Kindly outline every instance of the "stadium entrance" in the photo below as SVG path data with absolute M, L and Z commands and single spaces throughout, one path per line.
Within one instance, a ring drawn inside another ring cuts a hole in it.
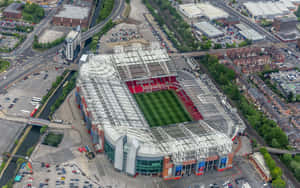
M 219 162 L 219 160 L 214 160 L 210 161 L 207 161 L 205 164 L 204 171 L 208 171 L 217 169 Z
M 183 171 L 182 176 L 187 175 L 185 176 L 190 176 L 191 174 L 195 172 L 195 170 L 196 164 L 189 164 L 187 165 L 183 165 L 182 171 L 182 173 Z

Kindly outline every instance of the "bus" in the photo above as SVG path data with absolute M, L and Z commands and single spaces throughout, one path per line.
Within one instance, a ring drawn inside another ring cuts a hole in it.
M 32 97 L 32 101 L 35 102 L 41 102 L 41 98 L 36 97 Z

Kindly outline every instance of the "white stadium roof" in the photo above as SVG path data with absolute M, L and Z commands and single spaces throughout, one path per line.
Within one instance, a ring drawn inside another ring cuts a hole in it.
M 141 49 L 134 52 L 122 52 L 118 54 L 102 55 L 89 55 L 87 63 L 83 64 L 80 69 L 78 82 L 77 83 L 86 102 L 88 112 L 91 113 L 91 120 L 92 124 L 97 126 L 100 130 L 104 130 L 105 137 L 111 144 L 116 144 L 121 137 L 126 136 L 129 141 L 139 144 L 138 155 L 147 157 L 171 155 L 174 162 L 178 162 L 187 161 L 193 159 L 202 159 L 214 155 L 224 155 L 230 153 L 232 149 L 232 142 L 230 136 L 232 136 L 232 130 L 228 135 L 227 130 L 223 132 L 215 129 L 203 120 L 159 127 L 150 128 L 132 95 L 123 80 L 118 71 L 118 66 L 122 65 L 133 64 L 145 65 L 143 58 L 133 58 L 138 54 L 156 57 L 156 61 L 150 62 L 158 65 L 168 58 L 168 63 L 172 63 L 165 49 L 153 49 L 149 50 Z M 116 60 L 119 57 L 126 57 L 123 62 Z M 166 71 L 164 76 L 168 76 L 168 71 Z M 133 60 L 128 63 L 128 59 Z

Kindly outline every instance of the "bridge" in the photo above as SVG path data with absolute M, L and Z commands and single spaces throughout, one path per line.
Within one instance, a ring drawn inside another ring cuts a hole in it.
M 112 15 L 111 13 L 105 20 L 94 26 L 87 31 L 82 33 L 81 36 L 81 42 L 83 42 L 87 40 L 93 36 L 97 33 L 101 31 L 101 30 L 104 26 L 109 20 L 114 20 L 120 16 L 121 16 L 123 9 L 124 11 L 125 1 L 123 0 L 115 0 L 114 3 L 114 7 L 112 11 Z
M 269 147 L 265 147 L 269 153 L 278 154 L 289 154 L 293 155 L 300 154 L 300 150 L 290 150 L 292 151 L 288 150 L 281 149 Z M 256 147 L 255 151 L 259 151 L 259 150 L 261 147 L 257 148 Z
M 187 57 L 198 57 L 203 56 L 207 54 L 216 55 L 221 55 L 225 54 L 228 50 L 231 50 L 235 48 L 230 48 L 228 49 L 213 49 L 206 51 L 194 51 L 190 52 L 176 53 L 170 53 L 169 55 L 172 57 L 184 56 Z M 261 48 L 274 46 L 278 48 L 286 48 L 286 44 L 284 43 L 261 43 L 259 44 L 255 44 L 239 48 L 240 49 L 245 49 L 251 47 L 261 47 Z
M 38 118 L 26 117 L 28 118 L 23 117 L 13 116 L 5 114 L 2 110 L 2 112 L 0 112 L 0 122 L 2 118 L 3 119 L 22 123 L 29 125 L 36 126 L 41 126 L 39 127 L 45 126 L 45 125 L 49 127 L 49 128 L 62 129 L 72 128 L 72 126 L 68 124 L 64 124 L 53 122 L 46 120 Z

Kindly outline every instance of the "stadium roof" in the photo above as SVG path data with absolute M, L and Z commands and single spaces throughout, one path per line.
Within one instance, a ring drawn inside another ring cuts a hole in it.
M 87 110 L 90 114 L 92 124 L 104 131 L 105 138 L 112 144 L 116 144 L 121 137 L 126 136 L 130 143 L 139 144 L 138 155 L 147 157 L 152 156 L 161 157 L 167 155 L 172 155 L 172 159 L 175 163 L 195 159 L 203 159 L 212 155 L 224 155 L 230 153 L 232 149 L 232 141 L 226 133 L 220 132 L 211 127 L 204 121 L 200 121 L 150 128 L 132 95 L 126 85 L 118 70 L 118 66 L 139 65 L 148 65 L 138 55 L 157 57 L 150 61 L 153 64 L 163 64 L 167 58 L 169 65 L 173 63 L 168 56 L 166 50 L 162 49 L 151 49 L 136 49 L 136 52 L 121 52 L 121 54 L 97 55 L 89 55 L 87 63 L 83 63 L 81 67 L 78 81 L 78 85 L 87 105 Z M 127 60 L 121 61 L 115 60 L 121 57 L 126 57 Z

